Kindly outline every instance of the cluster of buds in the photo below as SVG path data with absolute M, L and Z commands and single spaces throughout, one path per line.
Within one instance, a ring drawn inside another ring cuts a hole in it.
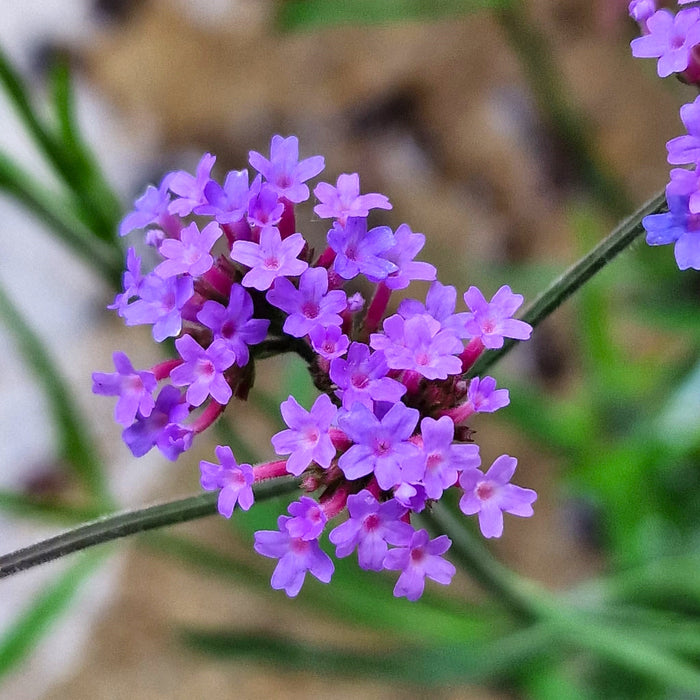
M 251 151 L 248 163 L 258 172 L 251 184 L 247 170 L 228 172 L 223 186 L 210 177 L 215 158 L 204 154 L 194 176 L 181 170 L 167 175 L 158 188 L 150 186 L 121 224 L 121 235 L 140 228 L 159 262 L 145 275 L 139 255 L 130 247 L 122 287 L 112 306 L 128 325 L 151 324 L 155 341 L 173 337 L 178 356 L 145 371 L 136 371 L 124 353 L 114 353 L 115 373 L 94 373 L 94 393 L 118 396 L 114 418 L 124 426 L 123 439 L 136 457 L 156 447 L 172 461 L 191 446 L 194 436 L 210 427 L 234 397 L 245 401 L 254 382 L 256 360 L 294 350 L 309 364 L 310 376 L 320 393 L 308 410 L 291 396 L 279 407 L 287 428 L 270 438 L 278 460 L 254 466 L 237 462 L 229 446 L 216 447 L 216 462 L 200 462 L 202 488 L 219 491 L 218 510 L 225 518 L 254 504 L 253 484 L 291 474 L 300 478 L 301 495 L 278 520 L 278 530 L 255 533 L 255 550 L 264 556 L 279 559 L 270 584 L 295 597 L 308 572 L 323 582 L 330 581 L 335 565 L 318 543 L 327 523 L 345 512 L 349 517 L 328 534 L 339 558 L 356 551 L 361 569 L 400 571 L 394 594 L 416 600 L 423 593 L 426 577 L 447 585 L 456 570 L 443 556 L 452 542 L 444 535 L 431 540 L 426 530 L 415 530 L 410 519 L 454 486 L 461 490 L 460 509 L 467 515 L 477 515 L 484 537 L 501 536 L 504 513 L 530 517 L 536 492 L 511 484 L 517 459 L 504 454 L 482 472 L 479 448 L 465 422 L 477 412 L 492 412 L 508 404 L 509 394 L 491 377 L 465 379 L 463 375 L 485 348 L 501 348 L 505 337 L 528 340 L 532 327 L 512 317 L 524 299 L 503 285 L 489 302 L 475 286 L 463 294 L 468 311 L 456 312 L 457 291 L 438 282 L 433 265 L 415 260 L 426 239 L 405 225 L 368 227 L 369 210 L 392 208 L 384 194 L 361 194 L 358 174 L 340 174 L 335 185 L 321 182 L 314 188 L 316 216 L 332 220 L 325 249 L 318 256 L 296 228 L 295 206 L 311 196 L 306 182 L 325 168 L 322 156 L 299 160 L 297 137 L 272 137 L 269 158 Z M 407 288 L 412 280 L 432 282 L 424 302 L 405 298 L 392 316 L 386 314 L 392 291 Z M 369 303 L 358 293 L 348 295 L 343 287 L 359 275 L 374 288 Z
M 650 215 L 642 219 L 649 245 L 673 244 L 676 261 L 681 270 L 692 268 L 700 271 L 700 155 L 700 96 L 692 102 L 681 107 L 680 117 L 688 133 L 672 139 L 667 143 L 668 161 L 670 165 L 691 165 L 694 169 L 674 168 L 670 171 L 670 181 L 666 188 L 668 212 Z M 658 58 L 657 71 L 661 78 L 675 73 L 685 83 L 700 87 L 700 7 L 680 9 L 675 15 L 666 9 L 657 9 L 655 0 L 632 0 L 629 6 L 629 15 L 639 23 L 643 35 L 630 42 L 634 57 Z M 677 0 L 680 5 L 689 4 L 690 0 Z

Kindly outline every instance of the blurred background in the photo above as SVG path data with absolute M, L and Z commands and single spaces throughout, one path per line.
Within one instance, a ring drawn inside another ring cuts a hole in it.
M 408 224 L 428 237 L 422 257 L 438 266 L 440 280 L 463 291 L 474 283 L 489 297 L 504 283 L 531 301 L 541 289 L 668 181 L 665 141 L 683 132 L 677 108 L 696 97 L 692 87 L 656 77 L 654 61 L 633 61 L 628 42 L 639 33 L 620 0 L 387 2 L 311 0 L 27 0 L 2 3 L 0 45 L 26 81 L 42 115 L 51 109 L 49 78 L 57 57 L 71 66 L 78 124 L 124 208 L 169 169 L 193 169 L 204 150 L 217 154 L 216 175 L 246 167 L 248 150 L 267 151 L 271 134 L 299 135 L 302 156 L 325 155 L 327 182 L 342 172 L 360 172 L 363 192 L 384 192 L 395 208 L 372 216 L 375 224 Z M 515 654 L 502 615 L 466 575 L 414 606 L 391 598 L 391 578 L 345 569 L 327 589 L 310 580 L 296 602 L 267 589 L 273 564 L 251 553 L 250 531 L 271 526 L 285 505 L 274 502 L 230 523 L 216 517 L 112 545 L 93 559 L 81 555 L 3 581 L 0 585 L 0 698 L 58 700 L 235 697 L 509 698 L 532 697 L 685 697 L 573 649 L 529 646 Z M 624 600 L 614 612 L 668 613 L 682 627 L 688 644 L 674 651 L 697 663 L 699 596 L 696 568 L 683 557 L 699 553 L 700 275 L 676 270 L 671 249 L 636 245 L 537 329 L 531 342 L 520 346 L 492 372 L 511 392 L 511 407 L 474 421 L 485 464 L 503 452 L 519 457 L 519 483 L 538 490 L 535 518 L 506 520 L 505 535 L 491 547 L 501 561 L 551 590 L 596 598 L 597 582 L 616 576 Z M 123 509 L 198 492 L 198 459 L 211 459 L 216 441 L 228 440 L 241 460 L 269 458 L 277 405 L 290 393 L 312 397 L 303 366 L 269 361 L 259 373 L 254 403 L 173 465 L 154 453 L 136 461 L 121 442 L 110 400 L 90 395 L 90 372 L 110 370 L 113 350 L 125 350 L 139 368 L 161 359 L 147 328 L 127 328 L 106 308 L 115 290 L 3 188 L 0 281 L 7 298 L 59 368 L 90 440 L 96 443 L 112 504 Z M 91 502 L 57 448 L 60 436 L 45 388 L 5 309 L 0 327 L 0 542 L 8 552 L 89 517 Z M 351 663 L 353 653 L 434 642 L 461 649 L 495 630 L 493 654 L 511 654 L 514 661 L 489 668 L 404 679 Z M 9 101 L 0 93 L 1 149 L 50 188 L 56 184 Z M 309 207 L 297 226 L 312 237 L 326 234 Z M 339 649 L 335 664 L 315 651 Z M 624 580 L 629 567 L 649 574 Z

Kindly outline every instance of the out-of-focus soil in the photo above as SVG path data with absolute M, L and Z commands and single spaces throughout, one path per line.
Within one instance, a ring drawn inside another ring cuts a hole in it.
M 179 2 L 150 0 L 138 4 L 105 34 L 101 45 L 80 56 L 86 73 L 133 129 L 148 128 L 160 134 L 161 151 L 152 155 L 152 171 L 143 173 L 143 185 L 170 167 L 192 166 L 203 149 L 218 154 L 219 173 L 245 167 L 248 149 L 265 151 L 272 133 L 298 134 L 304 155 L 325 154 L 327 180 L 342 172 L 360 172 L 364 190 L 387 193 L 395 208 L 380 218 L 394 226 L 405 221 L 429 238 L 422 258 L 439 265 L 441 280 L 463 290 L 476 281 L 490 294 L 509 280 L 501 265 L 539 261 L 562 268 L 579 250 L 568 223 L 566 205 L 588 197 L 562 143 L 544 126 L 520 65 L 497 22 L 486 13 L 428 23 L 403 23 L 380 27 L 342 27 L 285 35 L 271 29 L 271 4 L 262 0 L 233 3 L 214 25 L 194 22 Z M 381 644 L 381 638 L 308 617 L 280 594 L 257 595 L 198 574 L 140 547 L 132 549 L 118 598 L 96 631 L 82 668 L 69 681 L 46 695 L 46 700 L 185 698 L 420 697 L 416 689 L 392 687 L 384 683 L 320 677 L 202 656 L 183 647 L 177 632 L 186 625 L 291 632 L 301 639 L 363 646 Z M 630 200 L 637 204 L 663 186 L 666 176 L 664 144 L 678 129 L 679 91 L 662 87 L 628 55 L 633 26 L 607 2 L 531 0 L 525 4 L 549 45 L 548 49 L 574 105 L 584 116 L 601 157 L 623 182 Z M 536 518 L 510 523 L 496 551 L 513 567 L 553 587 L 568 585 L 598 570 L 600 559 L 567 517 L 554 478 L 563 465 L 541 453 L 490 415 L 477 426 L 485 462 L 503 452 L 519 456 L 519 482 L 539 490 Z M 568 390 L 576 381 L 576 357 L 566 307 L 541 330 L 540 339 L 509 357 L 510 372 L 523 372 L 555 393 Z M 195 459 L 188 459 L 157 498 L 196 490 Z M 225 547 L 229 545 L 220 523 L 214 519 L 184 529 Z M 455 688 L 429 694 L 431 698 L 503 698 L 503 693 L 471 688 Z M 259 431 L 261 444 L 269 430 L 258 424 L 245 429 Z M 644 106 L 654 102 L 653 119 Z M 501 270 L 494 279 L 483 270 Z

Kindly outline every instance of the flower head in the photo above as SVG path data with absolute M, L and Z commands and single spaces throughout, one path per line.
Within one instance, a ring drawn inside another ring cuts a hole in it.
M 202 488 L 208 491 L 219 490 L 218 507 L 218 512 L 226 518 L 230 518 L 237 503 L 246 512 L 253 504 L 254 498 L 252 487 L 254 480 L 253 466 L 247 464 L 237 464 L 231 448 L 227 446 L 217 446 L 215 452 L 220 464 L 204 461 L 200 462 Z
M 465 329 L 471 338 L 479 338 L 486 348 L 495 349 L 502 347 L 505 337 L 521 340 L 528 340 L 533 329 L 530 325 L 522 321 L 511 318 L 523 301 L 522 295 L 513 293 L 508 285 L 504 285 L 496 292 L 491 301 L 487 302 L 481 292 L 473 285 L 464 295 L 464 300 L 470 310 L 466 315 Z

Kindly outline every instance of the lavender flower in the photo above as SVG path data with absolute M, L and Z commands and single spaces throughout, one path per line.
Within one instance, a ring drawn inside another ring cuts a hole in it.
M 168 191 L 171 176 L 166 176 L 158 188 L 151 185 L 147 187 L 146 191 L 135 203 L 135 210 L 127 214 L 122 220 L 119 226 L 119 236 L 125 236 L 135 229 L 141 229 L 151 224 L 164 225 L 169 217 L 168 208 L 170 201 L 170 195 Z
M 194 294 L 193 282 L 190 276 L 164 279 L 154 274 L 150 274 L 144 278 L 139 286 L 139 292 L 140 298 L 121 309 L 120 313 L 124 318 L 127 326 L 154 323 L 153 335 L 155 342 L 162 342 L 165 338 L 178 336 L 182 328 L 182 319 L 181 312 L 184 306 Z
M 366 218 L 352 217 L 347 220 L 345 226 L 336 223 L 327 236 L 329 246 L 336 252 L 334 267 L 335 272 L 346 280 L 352 279 L 359 274 L 364 274 L 370 281 L 377 282 L 383 280 L 390 274 L 398 271 L 398 266 L 381 256 L 395 244 L 394 236 L 389 227 L 385 226 L 376 227 L 368 231 Z
M 372 208 L 389 209 L 393 208 L 387 197 L 381 194 L 375 193 L 360 195 L 359 175 L 355 173 L 338 175 L 336 187 L 324 182 L 319 183 L 314 190 L 314 194 L 321 204 L 314 206 L 314 211 L 320 218 L 336 218 L 343 226 L 349 217 L 366 217 Z
M 284 203 L 279 199 L 277 190 L 268 183 L 262 183 L 261 178 L 257 177 L 250 189 L 250 198 L 248 206 L 248 222 L 252 225 L 263 228 L 276 226 L 281 221 L 284 210 Z
M 314 403 L 310 411 L 306 411 L 291 395 L 280 407 L 282 415 L 289 428 L 278 433 L 272 437 L 271 442 L 277 454 L 282 455 L 289 454 L 286 471 L 298 477 L 313 461 L 323 468 L 328 468 L 336 453 L 329 434 L 330 427 L 336 416 L 337 409 L 326 394 L 321 394 Z
M 694 46 L 700 42 L 700 10 L 693 8 L 678 12 L 675 16 L 666 9 L 659 10 L 646 20 L 646 26 L 649 33 L 633 40 L 631 46 L 633 56 L 644 58 L 658 58 L 657 70 L 659 77 L 666 77 L 672 73 L 684 71 L 688 66 L 691 59 L 691 52 Z
M 435 280 L 437 272 L 434 266 L 426 262 L 414 261 L 415 256 L 421 251 L 425 243 L 425 236 L 421 233 L 414 233 L 407 224 L 401 224 L 394 232 L 395 244 L 381 256 L 396 264 L 397 270 L 389 274 L 384 281 L 385 285 L 392 290 L 404 289 L 414 280 L 424 280 L 431 281 Z
M 227 307 L 213 300 L 206 300 L 196 317 L 201 323 L 212 331 L 214 338 L 222 338 L 235 355 L 235 363 L 241 366 L 247 365 L 250 357 L 248 346 L 262 342 L 266 336 L 270 323 L 269 319 L 256 319 L 252 318 L 254 310 L 250 294 L 240 285 L 236 283 L 231 286 L 229 301 Z
M 439 499 L 442 495 L 443 491 L 456 483 L 458 472 L 464 469 L 480 466 L 479 448 L 476 444 L 453 444 L 454 434 L 454 424 L 449 417 L 444 416 L 437 420 L 427 417 L 421 421 L 421 433 L 423 441 L 423 447 L 419 458 L 420 464 L 420 470 L 424 472 L 422 481 L 427 497 L 433 499 Z
M 239 171 L 231 171 L 227 174 L 223 188 L 215 180 L 211 180 L 204 186 L 204 195 L 207 203 L 195 207 L 194 213 L 203 216 L 212 216 L 221 224 L 233 223 L 239 221 L 246 215 L 250 196 L 249 194 L 248 173 L 247 169 Z
M 648 19 L 656 12 L 656 4 L 655 0 L 632 0 L 629 4 L 628 10 L 629 14 L 633 19 L 641 24 L 645 24 Z M 679 0 L 680 5 L 689 0 Z
M 672 139 L 667 142 L 668 160 L 669 164 L 691 164 L 700 162 L 700 95 L 692 103 L 683 105 L 680 109 L 680 115 L 688 133 Z
M 419 451 L 415 444 L 408 441 L 416 426 L 420 413 L 400 402 L 393 405 L 380 421 L 366 406 L 356 403 L 351 411 L 343 413 L 338 419 L 339 425 L 355 444 L 339 458 L 338 465 L 348 479 L 354 480 L 373 472 L 381 489 L 389 489 L 404 482 L 418 481 L 422 476 L 419 466 L 409 458 L 416 456 Z
M 531 504 L 538 498 L 536 492 L 509 483 L 517 466 L 517 460 L 507 455 L 500 455 L 485 474 L 475 467 L 463 470 L 458 483 L 464 490 L 464 494 L 460 500 L 459 507 L 466 516 L 478 513 L 481 532 L 486 538 L 501 537 L 503 530 L 503 511 L 521 517 L 528 517 L 534 514 Z
M 445 585 L 449 584 L 456 571 L 455 566 L 441 556 L 451 547 L 451 541 L 447 536 L 443 535 L 431 540 L 426 530 L 421 530 L 414 533 L 410 542 L 405 546 L 390 550 L 386 555 L 384 563 L 385 568 L 402 572 L 394 588 L 394 597 L 404 597 L 413 602 L 422 596 L 424 589 L 426 577 L 439 583 Z
M 152 371 L 135 371 L 127 356 L 121 352 L 115 352 L 112 357 L 117 373 L 93 373 L 93 393 L 108 396 L 119 396 L 115 409 L 115 422 L 128 426 L 134 422 L 137 412 L 144 417 L 148 417 L 155 406 L 155 402 L 152 395 L 158 385 Z
M 254 474 L 252 466 L 248 464 L 237 464 L 231 448 L 227 446 L 217 446 L 215 452 L 220 464 L 204 461 L 200 462 L 202 488 L 208 491 L 220 490 L 218 500 L 218 512 L 226 518 L 230 518 L 237 503 L 245 512 L 253 505 L 254 497 L 252 486 L 254 482 Z
M 184 402 L 181 392 L 175 387 L 168 385 L 163 387 L 155 401 L 155 405 L 147 417 L 137 413 L 136 421 L 122 432 L 122 438 L 136 458 L 145 455 L 153 446 L 157 445 L 169 460 L 174 461 L 181 452 L 188 448 L 191 443 L 191 433 L 188 440 L 186 434 L 178 430 L 179 444 L 172 441 L 173 433 L 167 430 L 173 426 L 184 430 L 184 426 L 179 425 L 189 414 L 189 406 Z
M 427 292 L 425 305 L 416 299 L 404 299 L 400 304 L 397 310 L 399 315 L 407 319 L 416 315 L 427 314 L 440 323 L 441 330 L 450 330 L 457 338 L 466 338 L 470 336 L 465 329 L 467 314 L 463 312 L 454 314 L 457 294 L 455 287 L 443 284 L 438 281 L 434 281 Z
M 222 231 L 216 222 L 211 222 L 200 231 L 194 222 L 181 231 L 180 240 L 174 239 L 164 239 L 159 248 L 159 253 L 167 259 L 159 264 L 153 271 L 161 277 L 166 278 L 185 273 L 194 277 L 199 276 L 210 270 L 214 262 L 210 251 L 215 242 L 221 237 Z
M 397 314 L 385 320 L 383 326 L 384 332 L 372 334 L 370 338 L 370 346 L 377 350 L 383 350 L 390 368 L 414 371 L 429 379 L 446 379 L 448 375 L 460 374 L 463 366 L 457 356 L 464 348 L 459 339 L 450 330 L 441 330 L 441 324 L 429 315 L 425 314 L 411 316 L 408 320 Z
M 387 544 L 398 545 L 407 545 L 411 540 L 414 530 L 408 523 L 400 520 L 407 512 L 406 508 L 393 499 L 381 503 L 366 489 L 348 497 L 347 504 L 349 519 L 332 530 L 329 535 L 329 539 L 336 547 L 336 556 L 340 558 L 348 556 L 357 548 L 358 563 L 361 569 L 379 571 L 383 568 L 385 556 L 388 550 Z
M 268 227 L 262 230 L 260 234 L 260 243 L 239 240 L 234 242 L 231 251 L 231 258 L 236 261 L 250 268 L 242 280 L 243 286 L 252 287 L 261 291 L 267 290 L 276 278 L 284 276 L 299 276 L 309 267 L 307 263 L 297 259 L 305 244 L 303 236 L 299 233 L 295 233 L 282 241 L 278 228 Z
M 346 353 L 350 342 L 348 336 L 343 334 L 341 328 L 336 326 L 325 327 L 318 325 L 312 328 L 309 332 L 309 338 L 312 344 L 314 351 L 327 360 L 331 360 L 340 357 Z
M 326 165 L 323 156 L 315 156 L 299 161 L 298 137 L 294 136 L 284 138 L 276 134 L 271 140 L 269 160 L 256 151 L 250 151 L 249 156 L 249 164 L 262 174 L 279 195 L 294 203 L 305 201 L 309 196 L 308 187 L 303 183 L 319 174 Z
M 292 537 L 287 530 L 286 524 L 292 519 L 287 516 L 281 515 L 278 519 L 278 531 L 260 531 L 255 533 L 255 539 L 254 550 L 263 556 L 280 559 L 271 577 L 271 587 L 276 590 L 284 589 L 288 597 L 295 597 L 299 592 L 304 582 L 307 571 L 324 583 L 328 583 L 332 577 L 334 566 L 330 558 L 320 549 L 317 540 L 307 540 Z
M 283 327 L 284 332 L 295 337 L 304 337 L 316 326 L 340 326 L 342 319 L 339 313 L 345 310 L 347 303 L 345 291 L 339 290 L 328 291 L 328 274 L 326 268 L 309 268 L 301 275 L 298 290 L 286 277 L 278 277 L 266 297 L 270 303 L 288 314 Z
M 666 191 L 667 199 L 676 198 L 683 198 L 687 201 L 690 212 L 694 214 L 700 213 L 700 172 L 678 168 L 675 168 L 670 171 L 670 181 L 666 187 Z
M 185 171 L 176 171 L 169 176 L 169 189 L 178 196 L 169 206 L 169 211 L 180 216 L 187 216 L 194 208 L 207 203 L 205 188 L 210 180 L 210 173 L 216 159 L 213 155 L 207 153 L 202 156 L 197 167 L 195 177 Z
M 302 496 L 299 501 L 291 503 L 288 507 L 288 511 L 291 517 L 286 523 L 286 528 L 290 536 L 294 538 L 298 538 L 306 541 L 311 540 L 317 540 L 321 534 L 327 520 L 326 516 L 321 506 L 314 500 L 306 496 Z
M 689 209 L 687 197 L 668 197 L 669 212 L 650 215 L 643 218 L 642 223 L 647 233 L 646 240 L 648 244 L 654 246 L 675 243 L 674 253 L 678 267 L 682 270 L 690 268 L 700 270 L 700 215 L 691 213 Z
M 112 304 L 108 305 L 107 309 L 116 309 L 121 316 L 128 304 L 130 299 L 139 295 L 141 283 L 144 278 L 141 272 L 141 259 L 136 253 L 134 248 L 130 247 L 127 251 L 126 262 L 126 270 L 122 276 L 122 281 L 123 293 L 117 294 Z
M 372 353 L 367 345 L 355 342 L 350 345 L 346 359 L 338 358 L 333 360 L 330 365 L 330 378 L 339 387 L 335 394 L 342 399 L 344 409 L 350 410 L 355 403 L 360 403 L 372 410 L 375 401 L 384 401 L 395 403 L 405 394 L 406 388 L 403 384 L 386 376 L 389 369 L 383 353 L 379 352 Z
M 206 350 L 189 335 L 185 335 L 175 341 L 176 348 L 185 363 L 175 368 L 170 373 L 170 379 L 175 386 L 188 386 L 186 397 L 187 401 L 193 406 L 200 406 L 209 395 L 220 404 L 225 405 L 230 399 L 233 391 L 222 373 L 234 363 L 235 354 L 222 338 L 215 340 Z
M 523 301 L 523 296 L 519 294 L 513 294 L 509 286 L 504 285 L 496 292 L 491 301 L 487 302 L 480 291 L 473 285 L 464 295 L 464 300 L 470 310 L 466 315 L 465 329 L 471 338 L 479 338 L 486 348 L 495 349 L 502 347 L 505 337 L 521 340 L 528 340 L 533 329 L 529 324 L 512 318 L 513 313 L 520 307 Z
M 467 392 L 467 399 L 475 412 L 493 412 L 509 404 L 509 393 L 507 389 L 496 389 L 496 381 L 493 377 L 487 376 L 482 379 L 475 377 L 470 381 Z

